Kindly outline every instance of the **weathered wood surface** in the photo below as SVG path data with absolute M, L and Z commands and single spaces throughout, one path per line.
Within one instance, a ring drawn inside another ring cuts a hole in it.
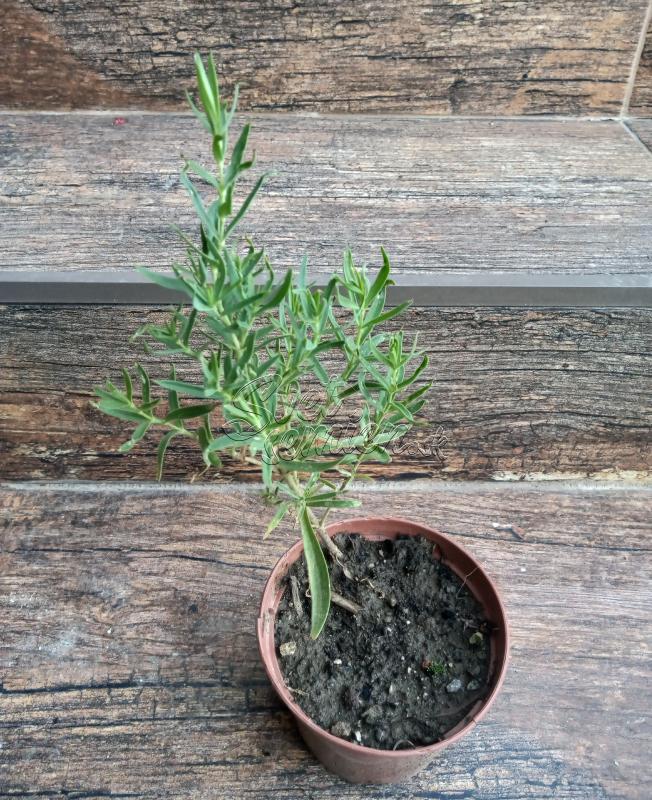
M 254 630 L 259 595 L 271 565 L 298 534 L 285 526 L 264 543 L 259 531 L 267 513 L 255 494 L 242 488 L 7 485 L 1 495 L 4 517 L 0 535 L 0 605 L 3 627 L 0 655 L 0 786 L 5 796 L 101 796 L 234 798 L 445 798 L 571 800 L 648 799 L 651 786 L 652 713 L 650 695 L 652 491 L 639 488 L 457 485 L 389 485 L 362 493 L 365 514 L 408 516 L 436 526 L 468 546 L 497 581 L 505 599 L 513 637 L 512 657 L 504 690 L 486 721 L 407 786 L 372 789 L 348 786 L 323 771 L 301 745 L 289 719 L 273 695 L 259 662 Z M 518 525 L 518 538 L 504 526 Z
M 650 151 L 652 154 L 652 119 L 642 119 L 630 120 L 628 123 L 629 127 L 633 130 L 635 134 L 640 140 Z
M 253 119 L 252 145 L 257 151 L 260 170 L 273 169 L 277 172 L 257 200 L 243 229 L 266 247 L 277 266 L 297 265 L 306 253 L 315 272 L 329 272 L 340 266 L 342 249 L 351 244 L 359 259 L 378 264 L 381 243 L 388 249 L 397 270 L 550 272 L 594 274 L 649 273 L 652 232 L 652 159 L 616 121 L 481 120 L 261 115 Z M 144 115 L 133 113 L 118 127 L 112 115 L 0 115 L 0 270 L 124 270 L 140 263 L 165 270 L 183 252 L 172 223 L 195 234 L 195 214 L 178 179 L 180 153 L 203 160 L 207 153 L 205 137 L 195 119 L 182 115 Z
M 628 110 L 630 114 L 642 116 L 652 116 L 652 21 L 651 21 L 640 58 L 633 90 Z
M 426 375 L 435 384 L 422 413 L 426 424 L 410 433 L 390 465 L 373 469 L 382 478 L 424 475 L 460 479 L 530 479 L 540 477 L 649 479 L 652 475 L 652 409 L 650 404 L 652 337 L 652 310 L 413 309 L 401 318 L 408 337 L 418 332 L 420 342 L 432 359 Z M 129 426 L 99 413 L 90 406 L 93 388 L 109 377 L 118 381 L 121 367 L 140 359 L 159 379 L 168 376 L 167 363 L 146 355 L 128 337 L 142 324 L 161 320 L 164 312 L 152 307 L 0 306 L 0 477 L 16 479 L 65 478 L 100 480 L 153 478 L 157 438 L 147 438 L 127 455 L 116 454 L 117 446 L 128 437 Z M 186 480 L 203 470 L 200 453 L 188 442 L 174 440 L 168 451 L 167 478 Z M 227 464 L 219 479 L 259 477 L 242 465 Z M 194 373 L 181 363 L 179 374 L 192 381 Z M 440 428 L 445 440 L 440 447 L 443 463 L 437 450 Z
M 403 0 L 390 4 L 378 0 L 352 5 L 344 0 L 327 3 L 201 3 L 152 0 L 115 3 L 92 0 L 5 0 L 3 34 L 0 40 L 0 69 L 4 76 L 0 104 L 24 108 L 116 107 L 116 103 L 132 106 L 177 108 L 183 104 L 183 90 L 192 85 L 192 52 L 215 50 L 223 76 L 241 82 L 250 108 L 280 108 L 343 111 L 409 111 L 470 114 L 617 113 L 622 103 L 648 0 L 583 0 L 573 3 L 551 0 L 543 4 L 515 4 L 506 0 L 482 4 L 461 4 L 450 0 L 434 5 L 423 0 Z

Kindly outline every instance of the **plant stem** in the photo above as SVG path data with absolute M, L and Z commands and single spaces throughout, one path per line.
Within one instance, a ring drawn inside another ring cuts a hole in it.
M 309 508 L 308 513 L 315 529 L 319 535 L 320 539 L 333 558 L 342 566 L 345 559 L 344 553 L 340 549 L 333 541 L 331 537 L 326 532 L 321 522 Z
M 355 615 L 361 612 L 362 608 L 357 604 L 352 601 L 347 599 L 335 592 L 331 591 L 331 602 L 337 605 Z

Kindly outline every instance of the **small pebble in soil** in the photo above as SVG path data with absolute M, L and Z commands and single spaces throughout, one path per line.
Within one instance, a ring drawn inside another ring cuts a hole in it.
M 295 655 L 297 650 L 297 645 L 295 641 L 290 641 L 280 645 L 279 651 L 281 656 L 285 657 Z
M 307 573 L 303 559 L 295 562 L 290 571 L 275 622 L 275 639 L 284 681 L 296 691 L 295 700 L 316 723 L 334 735 L 368 747 L 390 750 L 431 744 L 439 740 L 462 719 L 474 703 L 490 690 L 489 660 L 492 631 L 467 586 L 438 559 L 431 542 L 415 537 L 400 537 L 391 541 L 373 541 L 342 533 L 334 539 L 344 554 L 346 567 L 353 580 L 344 576 L 341 565 L 331 563 L 332 588 L 363 608 L 357 615 L 333 605 L 323 633 L 315 640 L 310 639 L 309 601 L 300 615 L 292 602 L 290 575 L 296 580 L 303 598 L 308 587 Z M 289 655 L 288 643 L 296 647 Z
M 363 716 L 368 723 L 373 723 L 377 722 L 381 720 L 383 716 L 383 709 L 378 705 L 372 705 L 364 712 Z
M 332 734 L 341 738 L 349 738 L 351 734 L 351 726 L 346 722 L 340 720 L 333 725 L 330 730 Z
M 385 728 L 380 727 L 376 728 L 374 732 L 376 741 L 381 745 L 387 738 L 388 734 Z

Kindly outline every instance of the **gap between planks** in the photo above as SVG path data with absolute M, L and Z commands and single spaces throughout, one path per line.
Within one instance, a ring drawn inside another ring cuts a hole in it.
M 635 492 L 652 494 L 652 483 L 619 481 L 551 480 L 525 481 L 463 481 L 457 482 L 422 479 L 396 481 L 354 482 L 351 486 L 351 492 L 362 494 L 388 492 L 405 493 L 422 492 L 432 494 L 442 493 L 468 495 L 482 494 L 488 491 L 502 491 L 506 493 L 539 491 L 541 493 L 560 494 L 611 492 Z M 237 494 L 258 495 L 261 490 L 257 485 L 239 482 L 226 484 L 154 482 L 144 481 L 118 481 L 106 482 L 84 481 L 47 481 L 0 481 L 0 491 L 10 491 L 20 493 L 57 492 L 119 494 L 140 492 L 159 495 L 176 494 L 213 493 L 219 495 Z
M 649 0 L 647 8 L 639 35 L 637 46 L 635 50 L 630 71 L 623 98 L 619 119 L 623 119 L 628 115 L 632 97 L 635 87 L 641 60 L 645 45 L 649 28 L 652 21 L 652 0 Z

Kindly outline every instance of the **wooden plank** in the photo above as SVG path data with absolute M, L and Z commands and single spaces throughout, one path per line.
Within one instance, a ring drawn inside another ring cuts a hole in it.
M 426 475 L 458 479 L 530 479 L 537 477 L 651 478 L 652 474 L 651 446 L 650 367 L 652 311 L 635 309 L 614 310 L 434 309 L 412 308 L 403 319 L 407 336 L 417 334 L 432 358 L 426 377 L 435 382 L 423 414 L 426 424 L 412 432 L 392 464 L 372 471 L 384 478 Z M 143 353 L 128 337 L 142 324 L 163 319 L 161 310 L 152 307 L 60 306 L 24 307 L 3 307 L 0 334 L 0 476 L 13 479 L 68 478 L 92 480 L 153 478 L 157 440 L 148 438 L 128 455 L 117 455 L 116 449 L 127 436 L 127 425 L 101 415 L 89 406 L 93 388 L 107 377 L 118 380 L 120 367 L 141 359 L 159 379 L 167 375 L 169 366 Z M 198 451 L 189 443 L 174 441 L 168 451 L 167 477 L 185 481 L 203 469 Z M 259 480 L 240 464 L 228 464 L 217 479 L 241 478 Z M 186 380 L 195 376 L 182 364 L 179 374 Z
M 639 62 L 628 111 L 631 115 L 645 116 L 652 116 L 652 17 L 648 10 L 648 27 Z
M 297 265 L 307 252 L 315 275 L 340 267 L 342 249 L 352 244 L 358 259 L 378 264 L 380 244 L 385 244 L 398 271 L 472 274 L 487 271 L 524 274 L 649 275 L 652 228 L 652 159 L 616 121 L 469 120 L 386 117 L 326 117 L 287 115 L 257 115 L 251 140 L 257 151 L 260 170 L 273 168 L 278 172 L 261 194 L 244 229 L 265 246 L 277 266 Z M 63 271 L 74 270 L 124 271 L 139 263 L 163 270 L 184 253 L 171 225 L 176 222 L 194 236 L 194 212 L 178 179 L 181 152 L 201 159 L 206 155 L 205 138 L 193 118 L 183 115 L 133 114 L 124 125 L 114 126 L 112 115 L 0 115 L 0 150 L 3 172 L 0 196 L 0 271 Z
M 0 495 L 6 518 L 1 535 L 0 605 L 3 622 L 3 646 L 0 650 L 0 784 L 6 796 L 87 796 L 263 798 L 441 798 L 603 800 L 614 797 L 641 800 L 649 797 L 652 714 L 644 698 L 649 694 L 652 594 L 650 590 L 652 491 L 641 488 L 617 489 L 594 486 L 386 484 L 381 491 L 363 490 L 364 513 L 408 516 L 436 526 L 468 546 L 498 582 L 506 603 L 513 636 L 512 658 L 504 690 L 491 713 L 466 740 L 443 754 L 431 768 L 405 786 L 373 789 L 347 785 L 323 771 L 301 745 L 291 723 L 270 690 L 257 656 L 254 626 L 260 592 L 272 563 L 298 534 L 285 526 L 264 543 L 260 531 L 266 508 L 245 488 L 8 484 Z M 518 524 L 522 539 L 503 529 L 506 524 Z
M 627 124 L 642 143 L 646 147 L 652 152 L 652 119 L 644 119 L 639 119 L 629 120 Z
M 5 17 L 0 44 L 0 68 L 4 76 L 0 102 L 6 107 L 35 108 L 76 108 L 129 106 L 178 108 L 183 105 L 183 89 L 192 85 L 192 51 L 215 49 L 222 74 L 243 84 L 245 100 L 251 108 L 313 109 L 335 111 L 401 111 L 446 114 L 617 114 L 620 109 L 646 8 L 647 0 L 584 0 L 574 3 L 550 0 L 544 4 L 517 4 L 504 0 L 486 4 L 461 4 L 448 0 L 434 6 L 424 0 L 401 0 L 390 5 L 374 0 L 354 9 L 346 2 L 194 4 L 162 0 L 114 2 L 90 0 L 5 0 Z

